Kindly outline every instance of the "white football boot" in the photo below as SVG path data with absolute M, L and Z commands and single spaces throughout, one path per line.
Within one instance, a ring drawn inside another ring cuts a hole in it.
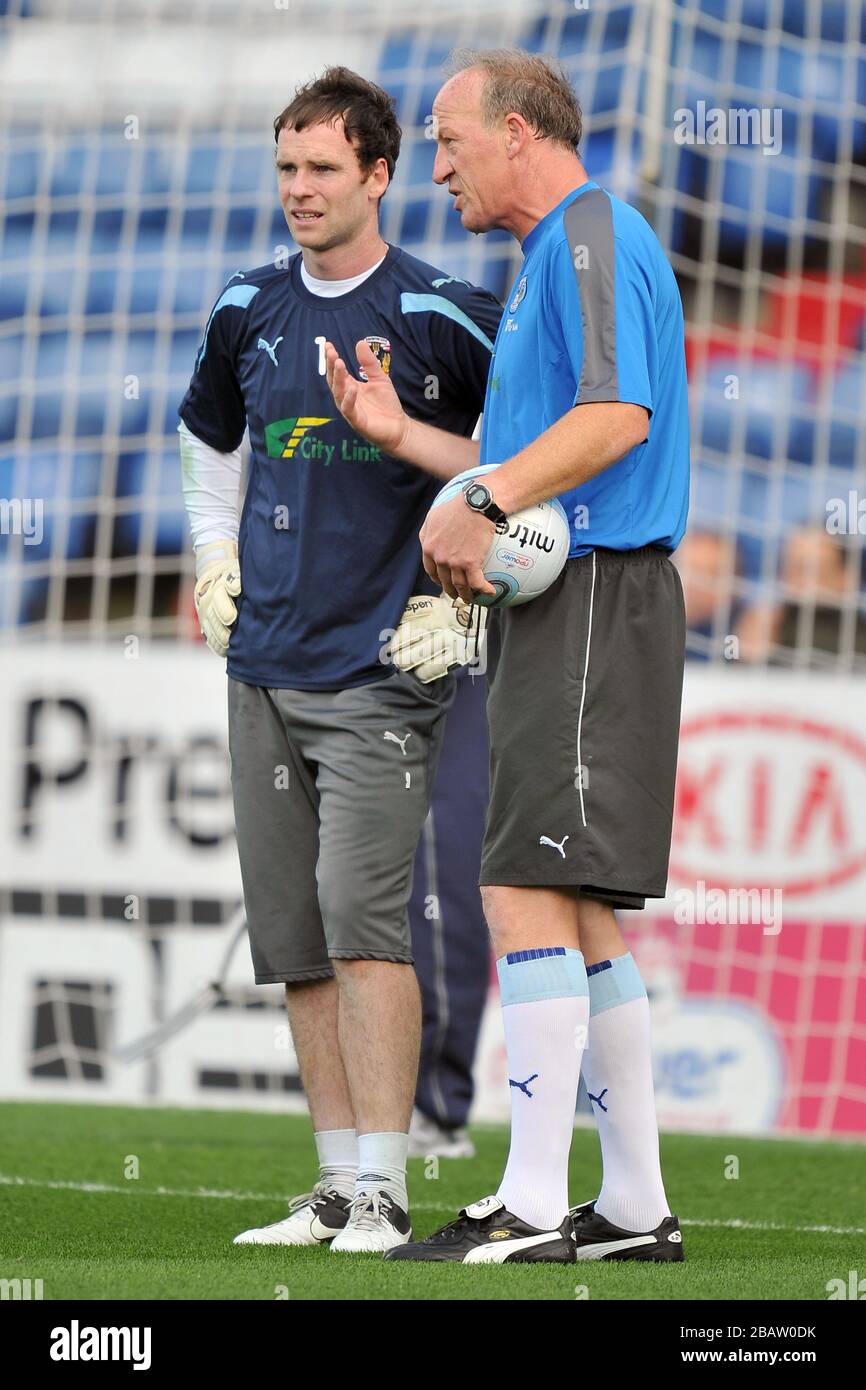
M 352 1201 L 349 1208 L 348 1219 L 343 1229 L 331 1243 L 331 1251 L 341 1253 L 375 1253 L 383 1255 L 388 1251 L 411 1240 L 412 1232 L 408 1214 L 396 1204 L 387 1191 L 375 1188 L 360 1193 Z
M 326 1183 L 317 1182 L 312 1191 L 295 1198 L 289 1203 L 289 1214 L 286 1218 L 264 1227 L 250 1229 L 239 1234 L 233 1240 L 233 1244 L 281 1245 L 288 1246 L 311 1246 L 332 1241 L 345 1226 L 348 1219 L 351 1199 L 341 1195 Z

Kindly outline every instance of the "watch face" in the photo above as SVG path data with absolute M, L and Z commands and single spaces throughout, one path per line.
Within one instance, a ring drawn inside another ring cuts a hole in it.
M 482 508 L 487 505 L 490 500 L 490 495 L 489 491 L 483 484 L 477 483 L 472 483 L 466 487 L 465 492 L 466 500 L 471 507 L 478 509 Z

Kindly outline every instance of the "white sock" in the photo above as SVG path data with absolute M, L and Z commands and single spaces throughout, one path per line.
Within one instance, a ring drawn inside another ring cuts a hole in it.
M 575 1101 L 589 1010 L 586 976 L 582 954 L 571 948 L 555 947 L 509 953 L 497 961 L 501 993 L 511 1098 L 511 1139 L 507 1166 L 497 1194 L 508 1210 L 537 1229 L 555 1230 L 568 1212 L 568 1160 L 573 1131 Z
M 404 1211 L 408 1211 L 408 1200 L 406 1184 L 406 1165 L 408 1153 L 408 1134 L 400 1132 L 383 1132 L 358 1135 L 358 1167 L 355 1184 L 355 1195 L 374 1189 L 385 1190 Z
M 358 1160 L 358 1141 L 355 1129 L 342 1129 L 338 1130 L 320 1131 L 314 1135 L 318 1156 L 320 1181 L 325 1181 L 343 1197 L 350 1198 L 354 1189 Z
M 599 1131 L 603 1164 L 603 1183 L 594 1210 L 626 1231 L 649 1232 L 670 1214 L 660 1168 L 658 1133 L 653 1087 L 649 1006 L 644 985 L 632 956 L 627 954 L 588 968 L 591 1015 L 582 1070 Z

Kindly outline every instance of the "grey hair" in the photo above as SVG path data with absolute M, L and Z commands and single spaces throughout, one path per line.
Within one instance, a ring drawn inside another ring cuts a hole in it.
M 486 125 L 491 126 L 510 112 L 521 114 L 538 138 L 550 140 L 564 145 L 576 152 L 581 139 L 582 119 L 579 102 L 564 68 L 556 60 L 543 58 L 520 49 L 478 50 L 460 47 L 451 55 L 446 70 L 450 77 L 475 66 L 486 74 L 481 96 L 482 116 Z

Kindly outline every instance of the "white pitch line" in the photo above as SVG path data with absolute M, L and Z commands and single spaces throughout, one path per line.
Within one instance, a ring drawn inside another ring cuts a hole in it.
M 754 1222 L 737 1219 L 720 1220 L 716 1219 L 705 1220 L 691 1219 L 682 1219 L 679 1224 L 685 1226 L 697 1226 L 705 1228 L 722 1228 L 734 1230 L 769 1231 L 796 1233 L 810 1233 L 844 1235 L 866 1235 L 866 1228 L 850 1227 L 837 1227 L 826 1225 L 787 1225 L 770 1222 Z
M 161 1186 L 154 1188 L 142 1188 L 136 1180 L 132 1179 L 122 1186 L 93 1182 L 80 1182 L 56 1180 L 45 1180 L 0 1174 L 0 1186 L 35 1187 L 56 1190 L 67 1190 L 88 1193 L 128 1195 L 132 1193 L 139 1195 L 190 1198 L 210 1198 L 243 1201 L 288 1201 L 287 1196 L 281 1195 L 202 1188 L 188 1190 L 167 1188 Z
M 240 1201 L 265 1201 L 285 1204 L 289 1199 L 286 1194 L 250 1192 L 204 1188 L 192 1189 L 174 1189 L 160 1186 L 155 1188 L 141 1188 L 136 1180 L 131 1180 L 122 1186 L 101 1183 L 38 1179 L 0 1174 L 0 1186 L 19 1187 L 33 1187 L 57 1190 L 68 1190 L 86 1193 L 173 1197 L 189 1199 L 216 1199 Z M 845 1235 L 866 1235 L 866 1228 L 823 1225 L 788 1225 L 770 1222 L 687 1218 L 680 1221 L 681 1226 L 737 1230 L 794 1233 Z M 442 1203 L 412 1201 L 411 1206 L 414 1211 L 442 1211 Z

